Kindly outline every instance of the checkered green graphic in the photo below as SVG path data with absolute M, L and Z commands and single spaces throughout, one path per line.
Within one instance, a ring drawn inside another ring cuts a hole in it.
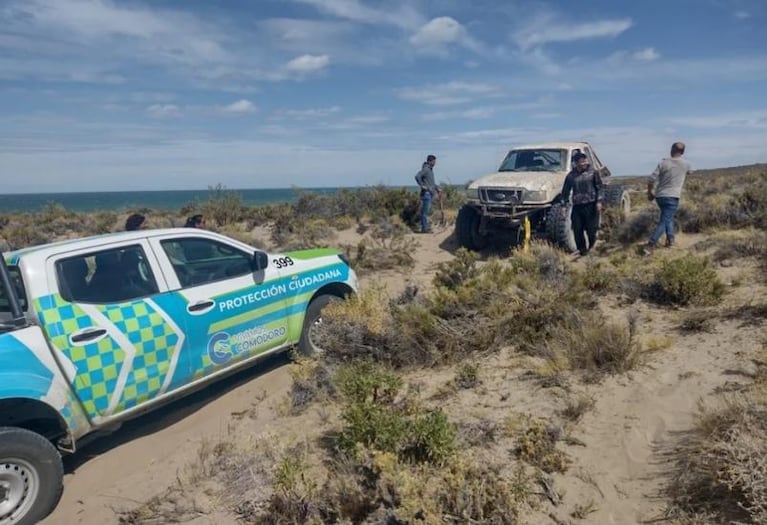
M 65 301 L 57 294 L 36 300 L 36 306 L 42 324 L 48 332 L 54 346 L 65 354 L 76 367 L 75 388 L 89 417 L 106 415 L 111 400 L 116 393 L 117 379 L 126 360 L 126 353 L 113 338 L 108 335 L 97 342 L 82 346 L 70 346 L 69 335 L 98 324 L 77 305 Z M 161 315 L 143 300 L 115 305 L 101 305 L 96 308 L 132 343 L 136 353 L 116 410 L 121 411 L 137 405 L 154 397 L 160 392 L 178 343 L 179 337 Z
M 155 397 L 160 391 L 168 371 L 180 337 L 160 314 L 144 301 L 136 301 L 131 303 L 104 306 L 98 308 L 117 328 L 121 332 L 126 335 L 135 348 L 136 353 L 129 376 L 118 407 L 118 412 L 142 403 Z
M 125 353 L 111 337 L 107 336 L 97 342 L 82 346 L 71 346 L 68 337 L 72 334 L 95 325 L 91 318 L 77 305 L 66 302 L 58 294 L 37 299 L 36 306 L 42 326 L 48 331 L 52 344 L 66 356 L 75 366 L 76 374 L 74 387 L 89 417 L 106 414 L 111 397 L 115 389 L 120 369 L 125 359 Z

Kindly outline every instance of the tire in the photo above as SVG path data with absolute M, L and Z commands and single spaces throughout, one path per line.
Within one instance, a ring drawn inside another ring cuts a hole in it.
M 606 185 L 604 188 L 605 207 L 620 208 L 623 219 L 625 219 L 631 213 L 631 201 L 629 192 L 621 185 L 616 184 L 612 185 Z
M 334 295 L 319 295 L 312 300 L 307 308 L 298 347 L 299 352 L 303 355 L 309 357 L 324 353 L 324 350 L 313 342 L 312 337 L 312 331 L 321 321 L 321 314 L 323 309 L 331 302 L 341 300 L 340 298 Z
M 479 228 L 481 220 L 480 214 L 473 208 L 469 206 L 462 206 L 459 211 L 456 221 L 455 231 L 460 246 L 473 251 L 478 251 L 483 249 L 487 244 L 488 238 L 479 233 Z
M 546 221 L 546 233 L 547 237 L 551 242 L 569 252 L 573 252 L 577 249 L 571 221 L 572 211 L 572 207 L 562 203 L 558 203 L 553 205 L 547 214 Z M 564 207 L 566 212 L 563 218 L 561 211 Z
M 39 434 L 24 429 L 12 427 L 0 427 L 0 525 L 32 525 L 42 520 L 57 506 L 63 490 L 63 467 L 60 455 L 52 443 Z

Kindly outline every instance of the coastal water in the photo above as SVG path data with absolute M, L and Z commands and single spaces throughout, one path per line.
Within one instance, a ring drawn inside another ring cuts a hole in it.
M 5 194 L 0 194 L 0 212 L 36 212 L 52 204 L 58 204 L 72 211 L 87 212 L 97 210 L 111 210 L 115 211 L 136 210 L 144 208 L 160 210 L 177 210 L 188 204 L 205 201 L 211 196 L 212 190 L 186 190 L 182 191 L 146 191 L 67 193 Z M 253 206 L 277 203 L 287 203 L 295 201 L 299 191 L 326 194 L 334 194 L 342 188 L 310 188 L 298 190 L 286 188 L 284 189 L 235 189 L 231 190 L 240 194 L 244 203 Z

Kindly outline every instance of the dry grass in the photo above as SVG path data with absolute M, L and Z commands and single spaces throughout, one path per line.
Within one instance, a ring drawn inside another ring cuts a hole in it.
M 718 403 L 701 406 L 696 425 L 673 452 L 675 463 L 668 490 L 672 503 L 668 512 L 669 516 L 683 518 L 702 517 L 715 522 L 767 523 L 767 369 L 764 362 L 760 361 L 753 385 L 745 391 L 722 398 Z

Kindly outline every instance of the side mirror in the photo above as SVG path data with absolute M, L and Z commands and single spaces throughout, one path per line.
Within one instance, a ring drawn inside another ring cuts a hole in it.
M 255 251 L 253 259 L 253 271 L 259 271 L 263 270 L 267 268 L 269 262 L 267 253 L 260 251 Z
M 600 175 L 603 177 L 607 177 L 611 176 L 611 173 L 609 169 L 605 166 L 603 166 L 600 170 Z

